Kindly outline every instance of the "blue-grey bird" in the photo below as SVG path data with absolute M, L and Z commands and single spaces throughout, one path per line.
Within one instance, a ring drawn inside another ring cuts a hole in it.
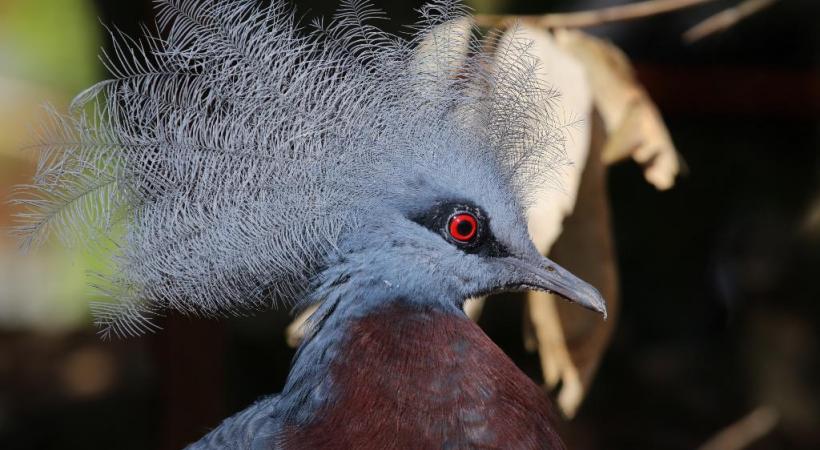
M 529 238 L 523 211 L 533 184 L 549 184 L 551 172 L 565 165 L 562 128 L 554 116 L 555 94 L 539 83 L 525 40 L 497 52 L 478 44 L 463 7 L 448 0 L 435 1 L 420 10 L 420 22 L 404 37 L 387 34 L 369 23 L 381 15 L 358 0 L 345 1 L 333 20 L 300 27 L 281 0 L 265 7 L 252 0 L 159 0 L 158 33 L 138 42 L 120 36 L 113 54 L 103 57 L 113 77 L 79 94 L 67 115 L 55 114 L 40 143 L 42 157 L 34 183 L 17 200 L 29 208 L 21 216 L 26 245 L 36 244 L 53 230 L 73 244 L 89 244 L 112 252 L 111 271 L 94 282 L 104 300 L 93 305 L 103 335 L 133 335 L 156 328 L 152 320 L 166 308 L 199 315 L 235 314 L 275 306 L 320 304 L 294 362 L 284 390 L 229 418 L 191 447 L 252 449 L 563 448 L 550 420 L 549 398 L 461 312 L 465 299 L 506 290 L 548 290 L 605 315 L 605 304 L 597 291 L 538 253 Z

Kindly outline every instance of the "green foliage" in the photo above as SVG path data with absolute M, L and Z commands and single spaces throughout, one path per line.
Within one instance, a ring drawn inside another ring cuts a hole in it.
M 98 78 L 100 66 L 95 56 L 100 44 L 100 26 L 96 19 L 96 11 L 89 0 L 6 0 L 0 4 L 0 75 L 41 83 L 58 90 L 64 90 L 73 94 Z

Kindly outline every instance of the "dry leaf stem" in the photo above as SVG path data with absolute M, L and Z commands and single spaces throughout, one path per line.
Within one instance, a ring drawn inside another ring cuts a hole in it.
M 520 16 L 508 15 L 476 15 L 476 23 L 481 26 L 492 27 L 501 26 L 515 20 L 523 20 L 531 23 L 536 26 L 551 28 L 579 28 L 599 25 L 609 23 L 638 19 L 713 2 L 719 0 L 649 0 L 639 2 L 593 10 L 564 13 L 552 13 L 541 15 L 524 15 Z
M 733 26 L 744 19 L 774 4 L 778 0 L 747 0 L 740 4 L 722 11 L 708 18 L 691 28 L 682 35 L 686 42 L 691 43 L 713 34 L 723 31 Z
M 742 450 L 769 433 L 778 424 L 779 418 L 779 414 L 774 408 L 767 406 L 760 406 L 741 419 L 722 430 L 699 448 L 699 450 Z

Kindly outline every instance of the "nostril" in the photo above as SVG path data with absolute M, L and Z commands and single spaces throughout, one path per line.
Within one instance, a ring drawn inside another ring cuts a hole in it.
M 554 272 L 556 270 L 554 266 L 551 265 L 547 265 L 549 266 L 546 266 L 546 270 L 550 272 Z

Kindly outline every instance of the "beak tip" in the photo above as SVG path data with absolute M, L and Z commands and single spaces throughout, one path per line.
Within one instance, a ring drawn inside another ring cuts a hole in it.
M 608 316 L 607 306 L 606 302 L 603 297 L 597 289 L 591 286 L 590 287 L 593 292 L 589 294 L 590 301 L 587 303 L 592 311 L 596 312 L 602 315 L 603 320 L 607 320 Z
M 606 320 L 608 315 L 607 312 L 606 301 L 599 291 L 598 293 L 598 289 L 595 289 L 595 294 L 593 304 L 596 306 L 592 309 L 603 316 L 604 320 Z
M 602 315 L 603 320 L 607 320 L 608 316 L 608 313 L 606 305 L 602 298 L 601 299 L 601 303 L 597 304 L 592 310 Z

